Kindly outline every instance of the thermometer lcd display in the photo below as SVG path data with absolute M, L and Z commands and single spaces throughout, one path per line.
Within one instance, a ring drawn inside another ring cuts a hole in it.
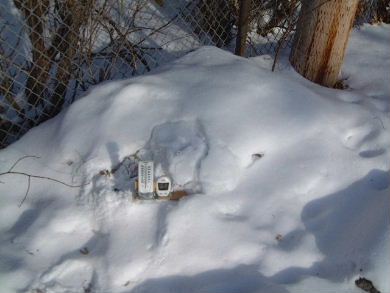
M 158 183 L 158 189 L 161 190 L 168 190 L 169 188 L 169 183 Z

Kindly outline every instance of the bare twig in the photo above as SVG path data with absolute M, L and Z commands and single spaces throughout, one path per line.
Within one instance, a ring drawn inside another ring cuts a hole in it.
M 282 37 L 279 41 L 278 43 L 279 43 L 276 49 L 275 55 L 272 67 L 272 72 L 274 72 L 276 64 L 278 61 L 279 54 L 282 47 L 288 36 L 293 29 L 295 25 L 295 23 L 291 23 L 288 28 L 284 33 Z
M 9 172 L 11 172 L 16 165 L 21 161 L 27 158 L 40 158 L 40 157 L 32 155 L 27 155 L 25 156 L 24 156 L 18 159 L 11 167 L 8 171 Z
M 13 171 L 9 172 L 10 171 L 6 172 L 0 173 L 0 176 L 11 174 L 17 175 L 21 175 L 33 178 L 44 179 L 55 182 L 59 183 L 68 187 L 75 188 L 84 186 L 90 184 L 88 183 L 87 183 L 79 185 L 72 185 L 56 179 L 50 177 L 35 175 L 22 172 L 15 172 Z
M 26 192 L 24 197 L 18 206 L 20 208 L 26 199 L 28 195 L 29 189 L 30 191 L 31 177 L 28 177 L 28 184 Z
M 66 186 L 72 188 L 76 188 L 88 185 L 89 183 L 90 182 L 79 185 L 72 185 L 54 178 L 43 176 L 31 174 L 23 172 L 12 171 L 17 164 L 21 161 L 27 158 L 38 158 L 40 157 L 29 155 L 20 158 L 14 163 L 8 171 L 0 173 L 0 176 L 9 175 L 18 175 L 25 176 L 28 178 L 28 182 L 27 189 L 25 195 L 19 205 L 20 208 L 26 199 L 30 190 L 31 182 L 31 178 L 42 179 L 52 181 Z M 0 182 L 3 183 L 5 182 Z

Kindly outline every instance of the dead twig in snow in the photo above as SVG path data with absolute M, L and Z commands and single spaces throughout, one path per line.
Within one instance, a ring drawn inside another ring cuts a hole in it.
M 27 158 L 39 158 L 41 157 L 28 155 L 20 158 L 12 165 L 8 171 L 0 173 L 0 176 L 9 175 L 19 175 L 26 176 L 28 180 L 27 183 L 27 189 L 25 195 L 22 200 L 18 206 L 21 207 L 24 202 L 27 198 L 30 189 L 31 183 L 31 178 L 34 178 L 47 180 L 55 182 L 66 186 L 72 188 L 76 188 L 84 186 L 90 184 L 88 183 L 90 182 L 79 185 L 75 185 L 69 184 L 57 179 L 45 176 L 36 175 L 23 172 L 12 171 L 19 162 Z
M 27 158 L 38 158 L 36 159 L 41 158 L 37 156 L 27 155 L 25 156 L 24 156 L 20 158 L 12 165 L 8 171 L 9 172 L 11 172 L 16 165 L 21 161 Z

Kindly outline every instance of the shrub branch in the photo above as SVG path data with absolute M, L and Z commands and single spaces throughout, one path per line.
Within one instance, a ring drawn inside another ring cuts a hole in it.
M 88 183 L 90 182 L 79 185 L 72 185 L 57 179 L 45 176 L 36 175 L 23 172 L 12 171 L 18 163 L 23 160 L 27 158 L 39 158 L 41 157 L 28 155 L 20 158 L 12 165 L 8 171 L 0 173 L 0 176 L 9 175 L 17 175 L 26 176 L 28 180 L 27 183 L 27 189 L 25 195 L 22 200 L 18 206 L 21 207 L 28 195 L 30 189 L 31 183 L 31 178 L 43 179 L 61 184 L 71 188 L 78 188 L 90 184 Z

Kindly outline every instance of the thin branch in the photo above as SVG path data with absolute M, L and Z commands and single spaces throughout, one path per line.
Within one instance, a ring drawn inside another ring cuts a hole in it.
M 24 172 L 20 172 L 12 171 L 19 162 L 27 158 L 40 158 L 37 156 L 28 155 L 20 158 L 14 163 L 8 171 L 0 173 L 0 176 L 7 175 L 19 175 L 26 176 L 28 180 L 27 189 L 25 194 L 22 200 L 18 206 L 21 207 L 24 202 L 27 198 L 28 194 L 30 190 L 31 182 L 31 178 L 43 179 L 55 182 L 64 185 L 68 187 L 75 188 L 85 186 L 89 184 L 90 182 L 79 185 L 72 185 L 54 178 L 49 177 L 30 174 Z M 5 183 L 3 182 L 0 181 L 0 183 Z
M 274 59 L 272 67 L 272 72 L 274 72 L 276 64 L 278 61 L 279 54 L 281 49 L 283 45 L 290 33 L 293 29 L 295 25 L 295 22 L 292 23 L 291 22 L 288 28 L 283 34 L 282 38 L 280 39 L 278 43 L 279 43 L 276 50 Z
M 152 32 L 147 35 L 141 40 L 137 43 L 134 45 L 137 46 L 143 43 L 146 39 L 150 37 L 156 33 L 161 33 L 161 29 L 162 30 L 166 27 L 170 25 L 177 17 L 178 19 L 179 14 L 177 14 L 173 17 L 167 22 L 163 25 L 158 28 L 154 29 Z
M 36 159 L 40 158 L 40 157 L 32 155 L 27 155 L 25 156 L 24 156 L 18 159 L 11 167 L 8 171 L 9 172 L 11 172 L 16 165 L 21 161 L 27 158 L 36 158 Z
M 87 183 L 79 185 L 72 185 L 56 179 L 44 176 L 35 175 L 22 172 L 9 171 L 7 172 L 0 173 L 0 176 L 11 174 L 17 175 L 21 175 L 33 178 L 44 179 L 55 182 L 59 183 L 68 187 L 75 188 L 84 186 L 90 184 L 88 183 Z
M 31 177 L 28 177 L 28 184 L 26 192 L 24 197 L 18 206 L 20 208 L 26 199 L 28 195 L 29 189 L 30 191 Z

